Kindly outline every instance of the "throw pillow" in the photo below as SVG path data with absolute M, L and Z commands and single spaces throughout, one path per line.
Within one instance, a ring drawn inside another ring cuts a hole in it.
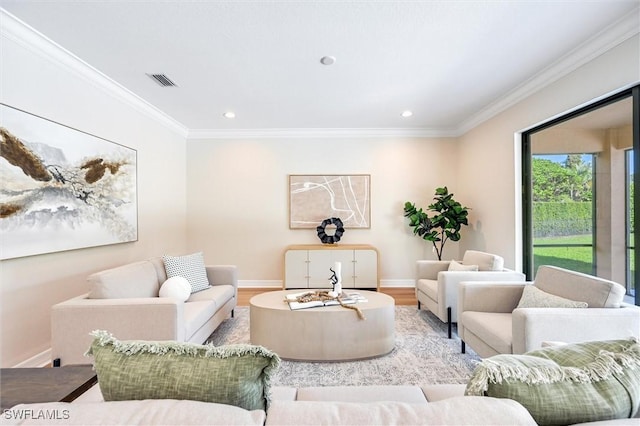
M 163 256 L 163 260 L 167 276 L 169 278 L 177 276 L 181 276 L 187 279 L 192 289 L 192 293 L 204 290 L 210 287 L 207 276 L 202 252 L 181 256 Z
M 525 286 L 519 303 L 516 308 L 587 308 L 588 304 L 584 302 L 575 301 L 545 292 L 532 285 Z
M 159 297 L 169 297 L 184 302 L 188 299 L 191 293 L 192 288 L 187 279 L 183 277 L 179 276 L 175 276 L 167 279 L 162 285 L 159 291 Z
M 101 391 L 105 401 L 160 399 L 190 400 L 228 404 L 251 410 L 259 409 L 266 410 L 269 400 L 270 377 L 281 362 L 276 354 L 260 346 L 242 344 L 225 346 L 201 345 L 171 341 L 120 341 L 106 331 L 97 330 L 92 333 L 94 340 L 87 354 L 92 355 Z
M 478 271 L 478 265 L 464 265 L 454 260 L 452 260 L 449 265 L 448 270 L 449 271 Z
M 635 337 L 625 340 L 617 340 L 577 343 L 550 347 L 520 355 L 497 355 L 483 360 L 476 368 L 466 388 L 465 395 L 483 395 L 493 397 L 513 399 L 526 407 L 539 425 L 559 424 L 570 424 L 632 417 L 640 406 L 640 345 Z

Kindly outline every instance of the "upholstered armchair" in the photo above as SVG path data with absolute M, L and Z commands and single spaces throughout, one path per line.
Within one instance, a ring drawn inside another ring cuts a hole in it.
M 461 263 L 453 261 L 417 260 L 417 275 L 415 285 L 415 294 L 418 301 L 418 310 L 424 306 L 442 321 L 448 324 L 448 337 L 452 338 L 452 323 L 457 322 L 457 310 L 458 284 L 463 281 L 525 281 L 525 274 L 504 268 L 504 259 L 498 255 L 472 250 L 466 250 Z
M 465 344 L 470 346 L 478 355 L 484 358 L 499 354 L 520 354 L 541 348 L 544 342 L 578 343 L 586 341 L 620 339 L 640 336 L 640 307 L 623 303 L 625 291 L 624 286 L 608 280 L 556 267 L 544 265 L 539 267 L 534 282 L 495 283 L 491 282 L 462 282 L 459 287 L 458 310 L 458 334 L 462 341 L 462 352 L 465 353 Z

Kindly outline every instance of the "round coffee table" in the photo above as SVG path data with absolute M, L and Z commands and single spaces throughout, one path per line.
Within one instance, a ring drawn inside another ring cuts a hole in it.
M 284 301 L 286 294 L 299 293 L 304 290 L 267 291 L 250 299 L 250 339 L 252 344 L 263 346 L 275 352 L 283 359 L 305 361 L 342 361 L 363 359 L 381 356 L 393 351 L 395 340 L 395 304 L 393 298 L 385 294 L 372 291 L 356 291 L 369 301 L 356 303 L 365 316 L 364 320 L 359 318 L 356 311 L 338 305 L 294 310 Z

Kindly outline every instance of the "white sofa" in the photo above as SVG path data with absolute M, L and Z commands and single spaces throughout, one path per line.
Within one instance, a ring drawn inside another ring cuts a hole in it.
M 88 279 L 90 292 L 53 306 L 51 311 L 52 355 L 55 364 L 63 365 L 88 363 L 84 354 L 93 340 L 89 333 L 97 329 L 106 330 L 124 339 L 153 340 L 173 340 L 183 342 L 203 343 L 226 317 L 232 316 L 237 303 L 237 268 L 232 265 L 205 266 L 210 288 L 192 294 L 185 303 L 168 297 L 159 297 L 160 287 L 167 279 L 163 258 L 158 257 L 121 266 L 93 274 Z
M 504 259 L 500 256 L 494 254 L 472 250 L 466 250 L 462 260 L 462 267 L 476 266 L 476 271 L 450 270 L 453 261 L 417 260 L 417 266 L 415 288 L 415 294 L 418 301 L 418 310 L 424 306 L 442 321 L 448 324 L 448 337 L 452 338 L 452 323 L 458 322 L 458 310 L 457 303 L 459 283 L 463 281 L 525 281 L 525 274 L 504 268 Z
M 41 419 L 17 419 L 17 413 L 53 413 L 59 415 L 60 420 L 50 420 L 48 424 L 78 425 L 82 424 L 109 425 L 121 424 L 134 425 L 315 425 L 323 424 L 340 425 L 381 425 L 385 424 L 416 425 L 536 425 L 535 421 L 522 405 L 510 399 L 470 396 L 464 396 L 465 385 L 450 385 L 443 384 L 422 386 L 367 386 L 307 387 L 300 388 L 274 387 L 271 391 L 271 402 L 267 410 L 247 410 L 230 405 L 182 400 L 103 401 L 99 388 L 95 386 L 72 403 L 46 403 L 17 405 L 0 419 L 0 424 L 43 424 Z M 621 419 L 602 422 L 584 423 L 593 425 L 608 424 L 630 425 L 639 423 L 634 419 Z
M 544 265 L 539 267 L 534 282 L 495 283 L 491 282 L 461 282 L 459 292 L 459 311 L 458 334 L 462 341 L 462 351 L 465 352 L 465 344 L 469 345 L 477 354 L 484 358 L 499 354 L 521 354 L 542 348 L 543 342 L 558 342 L 573 343 L 597 340 L 622 339 L 631 336 L 640 337 L 640 307 L 623 303 L 624 287 L 612 281 L 552 266 Z M 546 293 L 574 301 L 588 303 L 588 308 L 533 307 L 518 307 L 525 286 L 534 286 Z

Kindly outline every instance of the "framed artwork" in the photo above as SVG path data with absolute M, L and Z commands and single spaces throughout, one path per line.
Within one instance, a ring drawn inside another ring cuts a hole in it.
M 342 221 L 344 228 L 370 228 L 370 175 L 358 174 L 360 175 L 289 175 L 289 225 L 291 229 L 317 228 L 325 219 L 335 217 Z
M 7 259 L 68 250 L 136 241 L 138 233 L 137 212 L 137 152 L 133 149 L 0 103 L 0 259 Z

